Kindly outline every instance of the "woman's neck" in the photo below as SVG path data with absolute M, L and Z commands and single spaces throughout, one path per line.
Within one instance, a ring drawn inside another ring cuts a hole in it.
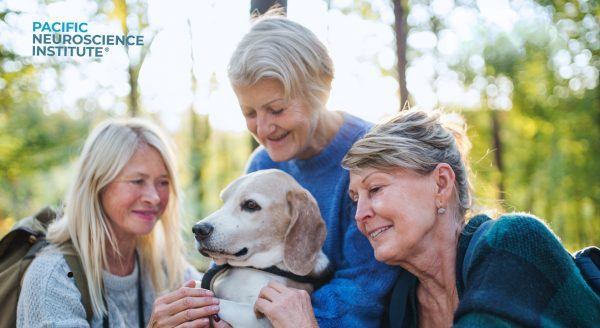
M 418 278 L 420 287 L 429 293 L 440 296 L 443 294 L 451 295 L 456 293 L 456 259 L 458 239 L 463 226 L 450 218 L 438 218 L 440 223 L 435 226 L 421 241 L 414 251 L 415 256 L 399 264 Z
M 415 251 L 415 256 L 400 265 L 417 277 L 419 282 L 416 292 L 419 309 L 420 327 L 430 327 L 451 326 L 454 314 L 459 302 L 456 286 L 456 259 L 458 239 L 459 235 L 462 230 L 462 225 L 448 217 L 438 218 L 438 223 L 433 227 L 432 231 L 425 236 Z
M 135 260 L 136 238 L 129 238 L 120 240 L 117 237 L 117 245 L 119 250 L 118 254 L 108 242 L 107 249 L 107 261 L 109 266 L 108 271 L 112 274 L 119 276 L 124 276 L 128 275 L 132 273 L 135 267 Z
M 343 116 L 340 112 L 334 112 L 323 109 L 317 113 L 316 121 L 317 120 L 314 130 L 309 138 L 308 145 L 297 158 L 302 159 L 308 159 L 320 153 L 323 149 L 329 145 L 343 124 L 344 121 Z

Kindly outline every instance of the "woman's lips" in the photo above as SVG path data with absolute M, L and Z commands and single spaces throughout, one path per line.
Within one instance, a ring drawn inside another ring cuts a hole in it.
M 379 227 L 368 231 L 367 235 L 372 239 L 374 240 L 375 239 L 384 232 L 392 228 L 392 225 L 388 225 L 388 226 Z
M 289 132 L 285 132 L 285 133 L 275 136 L 271 136 L 267 137 L 267 140 L 272 143 L 278 143 L 284 140 L 289 134 Z
M 152 210 L 134 210 L 133 213 L 137 216 L 143 220 L 150 221 L 154 220 L 157 216 L 158 215 L 158 211 Z

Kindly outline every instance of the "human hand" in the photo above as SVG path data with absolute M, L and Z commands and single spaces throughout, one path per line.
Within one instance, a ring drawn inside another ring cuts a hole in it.
M 211 316 L 211 320 L 213 325 L 213 328 L 232 328 L 227 322 L 219 318 L 218 314 L 216 315 Z
M 199 288 L 193 288 L 196 284 L 195 280 L 190 280 L 180 288 L 156 299 L 153 305 L 152 314 L 149 322 L 148 327 L 196 327 L 209 328 L 210 324 L 209 317 L 219 312 L 218 300 L 211 291 Z
M 255 311 L 264 314 L 271 322 L 275 328 L 318 327 L 311 303 L 310 296 L 305 290 L 290 288 L 282 284 L 275 282 L 270 282 L 267 286 L 263 287 L 254 306 Z

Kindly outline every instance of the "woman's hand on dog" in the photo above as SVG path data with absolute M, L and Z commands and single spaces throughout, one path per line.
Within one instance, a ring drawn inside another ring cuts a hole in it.
M 211 291 L 199 288 L 194 288 L 196 284 L 195 280 L 190 280 L 180 288 L 156 299 L 153 305 L 152 314 L 149 322 L 148 327 L 210 327 L 209 317 L 219 312 L 218 300 Z
M 304 290 L 289 288 L 282 284 L 275 282 L 270 282 L 267 286 L 263 287 L 260 292 L 254 307 L 256 311 L 265 315 L 271 322 L 275 328 L 318 327 L 311 303 L 310 295 Z

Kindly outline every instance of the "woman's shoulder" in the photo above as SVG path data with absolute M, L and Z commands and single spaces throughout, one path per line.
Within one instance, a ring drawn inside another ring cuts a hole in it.
M 30 287 L 40 290 L 45 290 L 45 286 L 57 287 L 61 286 L 68 287 L 75 287 L 73 279 L 69 277 L 69 267 L 63 255 L 57 247 L 53 246 L 49 246 L 40 252 L 28 267 L 24 277 L 23 286 L 32 286 Z
M 494 224 L 490 230 L 488 237 L 492 245 L 503 246 L 517 245 L 522 244 L 534 246 L 541 241 L 545 241 L 549 242 L 555 246 L 561 246 L 560 240 L 552 231 L 545 221 L 529 213 L 510 213 L 505 214 L 494 220 Z
M 504 258 L 511 257 L 530 264 L 536 267 L 540 270 L 552 270 L 559 266 L 569 271 L 574 268 L 571 257 L 558 238 L 543 220 L 533 215 L 526 213 L 512 213 L 503 215 L 492 221 L 493 223 L 483 235 L 485 241 L 484 246 L 481 244 L 477 246 L 478 250 L 474 253 L 479 253 L 478 257 L 486 257 L 498 258 L 498 254 L 502 255 Z
M 41 273 L 47 275 L 53 273 L 58 270 L 59 271 L 63 271 L 68 272 L 68 265 L 66 261 L 62 252 L 55 246 L 50 245 L 38 253 L 28 268 L 26 274 L 37 274 Z
M 362 137 L 373 127 L 373 123 L 369 122 L 358 117 L 344 112 L 342 112 L 344 119 L 344 123 L 340 129 L 340 133 L 345 139 L 349 139 L 353 142 Z
M 25 274 L 18 302 L 17 317 L 17 326 L 32 327 L 45 326 L 50 322 L 58 325 L 77 326 L 85 323 L 85 311 L 80 299 L 80 294 L 73 279 L 69 276 L 70 269 L 62 253 L 52 245 L 48 249 L 42 250 L 31 263 Z
M 485 313 L 527 326 L 539 326 L 542 319 L 561 327 L 578 320 L 579 324 L 590 322 L 589 318 L 596 316 L 591 309 L 597 308 L 597 299 L 581 277 L 570 255 L 544 221 L 530 214 L 524 213 L 511 213 L 494 220 L 487 226 L 474 248 L 472 260 L 463 265 L 462 270 L 458 270 L 458 286 L 464 286 L 459 306 L 455 318 L 460 322 L 469 316 Z M 478 216 L 471 219 L 488 222 L 489 218 Z

